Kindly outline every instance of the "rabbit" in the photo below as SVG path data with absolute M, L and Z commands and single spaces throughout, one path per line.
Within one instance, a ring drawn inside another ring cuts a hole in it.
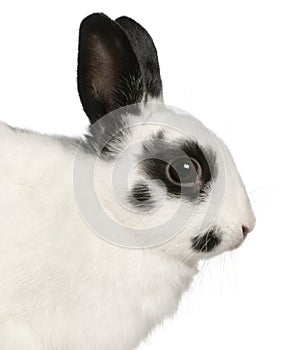
M 255 225 L 255 217 L 245 188 L 232 157 L 222 140 L 195 118 L 186 113 L 164 103 L 158 56 L 153 40 L 143 27 L 127 16 L 112 20 L 102 13 L 94 13 L 85 18 L 80 25 L 78 59 L 78 90 L 83 108 L 90 122 L 87 132 L 79 138 L 41 134 L 0 123 L 0 182 L 1 188 L 0 211 L 0 350 L 127 350 L 136 348 L 161 321 L 174 314 L 182 297 L 198 271 L 198 261 L 239 247 Z

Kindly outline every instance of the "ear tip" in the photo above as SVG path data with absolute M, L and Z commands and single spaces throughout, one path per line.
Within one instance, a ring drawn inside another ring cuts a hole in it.
M 122 21 L 131 21 L 135 22 L 133 19 L 127 16 L 121 16 L 116 19 L 117 22 Z
M 89 15 L 82 20 L 80 26 L 80 30 L 87 28 L 89 28 L 99 23 L 100 22 L 104 22 L 111 21 L 111 20 L 108 16 L 103 13 L 93 13 Z
M 138 22 L 131 18 L 127 16 L 119 16 L 115 21 L 121 25 L 125 25 L 125 27 L 132 27 L 130 28 L 137 27 L 145 29 L 138 23 Z

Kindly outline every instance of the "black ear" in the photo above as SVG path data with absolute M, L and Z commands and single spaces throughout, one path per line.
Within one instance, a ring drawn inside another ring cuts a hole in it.
M 160 72 L 158 57 L 156 48 L 152 39 L 148 32 L 139 24 L 135 21 L 130 18 L 124 16 L 116 19 L 116 22 L 120 24 L 120 25 L 126 33 L 135 52 L 139 62 L 145 87 L 146 96 L 150 98 L 163 98 L 162 89 L 162 82 Z
M 143 97 L 143 85 L 141 72 L 137 58 L 127 37 L 119 25 L 103 14 L 92 14 L 83 20 L 80 27 L 79 42 L 78 67 L 78 89 L 83 108 L 91 123 L 95 123 L 102 116 L 118 108 L 140 102 Z

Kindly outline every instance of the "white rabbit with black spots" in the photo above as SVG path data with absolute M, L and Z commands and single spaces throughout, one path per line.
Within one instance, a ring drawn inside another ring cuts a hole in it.
M 78 67 L 78 89 L 83 107 L 91 123 L 88 133 L 80 139 L 45 135 L 0 124 L 0 184 L 1 188 L 0 211 L 0 350 L 125 350 L 134 349 L 149 332 L 166 317 L 175 312 L 182 295 L 187 289 L 196 273 L 198 261 L 237 247 L 254 227 L 255 219 L 244 186 L 231 156 L 223 142 L 194 118 L 163 104 L 162 88 L 157 53 L 153 42 L 146 30 L 130 18 L 122 17 L 114 21 L 102 14 L 94 14 L 83 20 L 80 29 Z M 107 217 L 88 205 L 90 187 L 93 189 Z M 83 170 L 94 164 L 91 179 Z

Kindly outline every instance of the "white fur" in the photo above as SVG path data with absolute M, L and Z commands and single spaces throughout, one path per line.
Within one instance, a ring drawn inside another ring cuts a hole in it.
M 208 257 L 232 248 L 242 240 L 241 224 L 253 227 L 254 217 L 244 188 L 229 152 L 220 140 L 215 138 L 222 153 L 226 170 L 226 191 L 220 212 L 215 220 L 226 232 L 222 244 L 209 254 L 192 253 L 189 240 L 195 235 L 203 217 L 205 206 L 199 207 L 185 231 L 163 245 L 148 249 L 135 249 L 123 248 L 106 242 L 95 235 L 86 224 L 77 208 L 73 187 L 73 166 L 77 148 L 64 139 L 28 132 L 16 131 L 1 123 L 0 128 L 0 197 L 0 350 L 94 350 L 98 349 L 113 350 L 132 350 L 161 320 L 175 312 L 182 294 L 188 287 L 195 273 L 197 259 Z M 160 209 L 147 215 L 136 213 L 130 213 L 112 197 L 110 176 L 113 164 L 98 160 L 95 182 L 97 194 L 117 221 L 130 226 L 149 227 L 153 222 L 158 224 L 171 215 L 176 202 L 167 198 Z M 133 131 L 127 142 L 149 137 L 153 131 L 150 127 L 140 128 Z M 196 138 L 196 131 L 190 127 L 189 138 Z M 156 118 L 162 122 L 170 116 L 160 114 Z M 177 133 L 166 130 L 170 138 L 175 139 Z M 143 114 L 146 121 L 149 117 L 145 107 Z M 126 198 L 127 188 L 119 196 Z M 214 137 L 203 125 L 202 130 Z M 135 160 L 133 153 L 129 161 L 133 164 Z M 156 188 L 157 196 L 160 189 Z

